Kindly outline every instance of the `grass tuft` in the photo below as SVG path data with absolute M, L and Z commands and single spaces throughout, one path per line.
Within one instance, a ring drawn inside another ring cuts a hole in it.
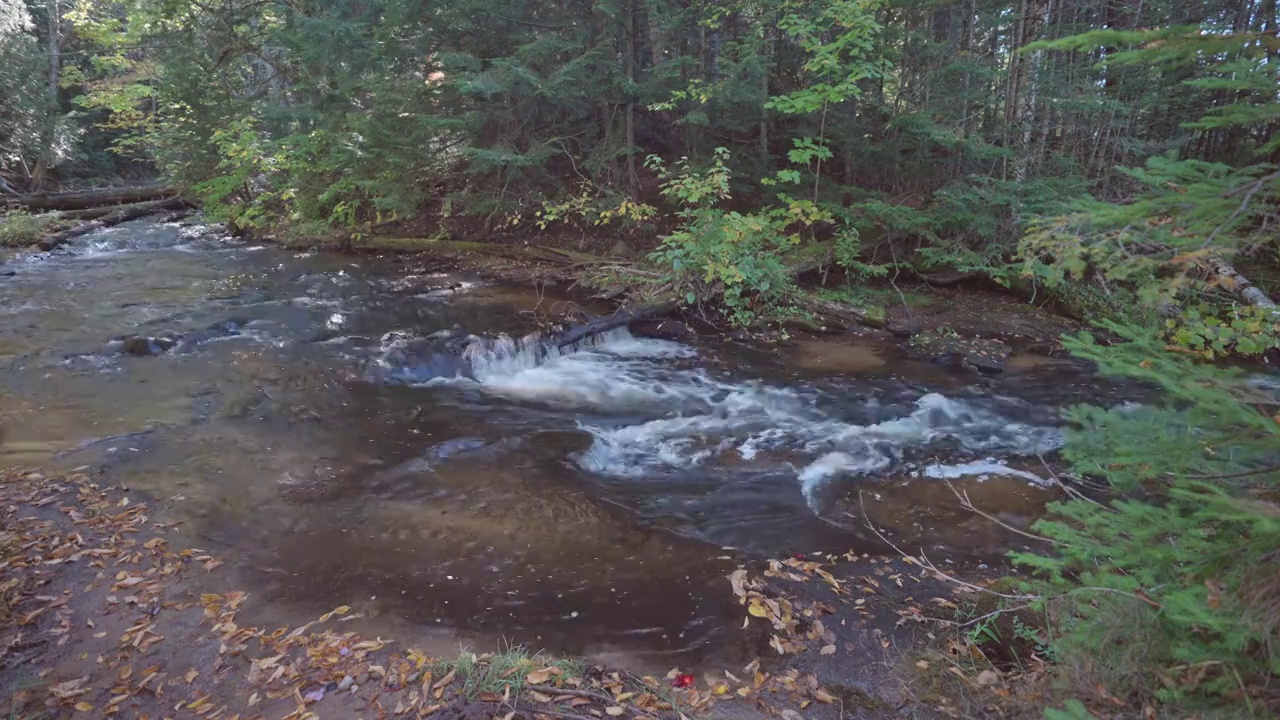
M 438 679 L 453 670 L 462 681 L 462 694 L 469 699 L 475 699 L 482 694 L 489 693 L 499 696 L 517 697 L 527 685 L 530 674 L 545 668 L 555 668 L 560 674 L 556 677 L 580 677 L 586 669 L 575 661 L 552 658 L 542 653 L 531 654 L 523 647 L 517 646 L 498 652 L 479 655 L 465 650 L 454 659 L 438 661 L 432 668 L 433 673 Z
M 32 214 L 20 211 L 12 211 L 0 216 L 0 247 L 26 247 L 36 243 L 49 234 L 68 225 L 68 221 L 58 213 Z

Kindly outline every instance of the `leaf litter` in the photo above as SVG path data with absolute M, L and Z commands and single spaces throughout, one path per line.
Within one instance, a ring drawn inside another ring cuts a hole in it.
M 250 597 L 242 591 L 192 593 L 192 578 L 216 572 L 224 563 L 206 550 L 180 546 L 180 524 L 151 522 L 148 504 L 97 483 L 79 470 L 58 478 L 13 468 L 0 477 L 0 674 L 23 662 L 38 668 L 43 682 L 13 694 L 7 712 L 148 720 L 169 718 L 317 720 L 322 717 L 424 718 L 481 702 L 487 709 L 480 716 L 516 720 L 617 718 L 659 720 L 694 717 L 720 699 L 745 697 L 763 689 L 766 677 L 757 671 L 702 681 L 675 668 L 664 678 L 631 675 L 596 666 L 569 673 L 565 664 L 534 655 L 535 666 L 506 671 L 501 687 L 468 694 L 468 679 L 497 666 L 498 655 L 471 655 L 467 666 L 339 628 L 355 615 L 344 605 L 298 627 L 266 629 L 243 624 L 237 617 Z M 89 672 L 64 677 L 66 658 L 57 651 L 74 637 L 82 660 L 93 665 Z M 793 622 L 791 604 L 761 596 L 760 601 L 783 630 Z M 808 686 L 797 673 L 769 679 L 780 688 Z M 198 648 L 201 664 L 175 663 L 173 657 Z

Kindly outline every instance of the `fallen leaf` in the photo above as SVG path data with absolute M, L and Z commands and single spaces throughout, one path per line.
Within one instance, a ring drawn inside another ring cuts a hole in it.
M 836 646 L 833 644 L 828 644 L 820 649 L 820 655 L 826 656 L 834 654 L 836 651 Z
M 82 712 L 88 712 L 93 710 L 94 706 L 90 703 L 81 701 L 75 704 L 75 710 Z
M 825 690 L 820 688 L 814 691 L 814 699 L 825 704 L 834 704 L 838 699 Z
M 781 639 L 776 635 L 771 635 L 770 646 L 780 655 L 787 653 L 781 642 Z
M 616 717 L 622 715 L 627 711 L 621 706 L 609 706 L 605 711 L 607 715 Z
M 441 690 L 450 684 L 456 678 L 456 669 L 453 669 L 439 680 L 432 688 L 432 690 Z
M 184 679 L 188 684 L 192 683 L 194 679 L 198 676 L 199 672 L 195 669 L 191 668 L 183 675 Z
M 540 685 L 546 683 L 552 676 L 560 674 L 560 669 L 552 667 L 549 667 L 531 672 L 526 679 L 528 684 L 535 685 Z
M 986 686 L 996 684 L 999 680 L 999 675 L 995 670 L 988 669 L 981 672 L 978 676 L 976 682 L 980 686 Z
M 672 680 L 672 686 L 678 688 L 684 688 L 692 686 L 695 682 L 695 677 L 691 674 L 677 674 Z

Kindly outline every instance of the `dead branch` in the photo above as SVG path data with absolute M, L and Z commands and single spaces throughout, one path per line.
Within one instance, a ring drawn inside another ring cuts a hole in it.
M 974 506 L 966 491 L 959 490 L 950 480 L 944 481 L 948 487 L 959 500 L 962 508 L 978 515 L 1007 530 L 1023 537 L 1056 545 L 1061 545 L 1062 543 L 1054 539 L 1021 530 L 981 510 Z

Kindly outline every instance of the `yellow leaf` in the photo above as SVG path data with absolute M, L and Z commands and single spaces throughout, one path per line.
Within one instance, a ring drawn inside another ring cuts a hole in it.
M 748 611 L 750 615 L 766 619 L 770 617 L 770 611 L 757 599 L 753 598 L 748 607 Z
M 82 712 L 88 712 L 93 710 L 94 706 L 87 702 L 82 702 L 75 703 L 75 710 Z
M 561 674 L 557 668 L 549 667 L 529 673 L 527 677 L 527 683 L 533 685 L 537 685 L 545 683 L 554 675 Z

